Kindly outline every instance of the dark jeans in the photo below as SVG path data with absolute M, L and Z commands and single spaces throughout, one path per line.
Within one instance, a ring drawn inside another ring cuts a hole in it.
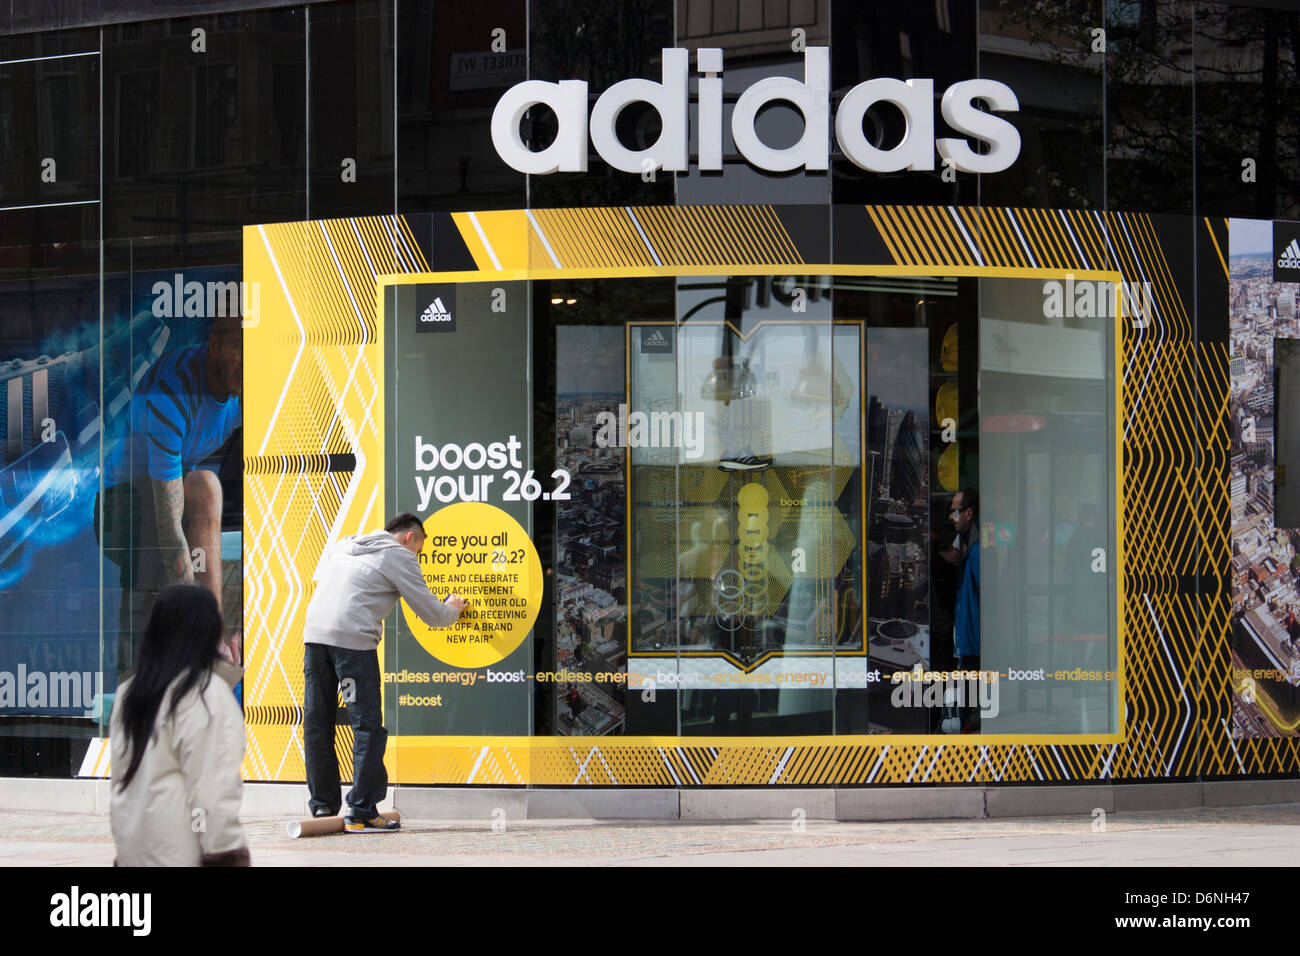
M 309 806 L 314 815 L 321 808 L 336 814 L 340 807 L 340 776 L 335 744 L 335 730 L 341 684 L 349 722 L 353 731 L 353 785 L 346 798 L 350 815 L 367 820 L 377 815 L 377 805 L 386 795 L 388 779 L 383 760 L 388 734 L 382 724 L 381 687 L 377 651 L 351 650 L 308 642 L 304 647 L 305 702 L 304 725 L 304 744 L 307 782 L 310 794 Z

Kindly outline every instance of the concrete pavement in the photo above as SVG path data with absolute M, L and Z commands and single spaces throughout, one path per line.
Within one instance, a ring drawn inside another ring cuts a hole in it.
M 1045 866 L 1290 866 L 1300 859 L 1300 803 L 1265 806 L 1063 815 L 1037 818 L 880 823 L 785 820 L 717 823 L 546 820 L 504 821 L 504 829 L 493 830 L 491 821 L 447 821 L 404 819 L 402 832 L 292 840 L 285 834 L 285 818 L 247 817 L 244 821 L 255 866 L 569 866 L 579 860 L 586 866 L 766 866 Z M 114 857 L 109 818 L 102 815 L 3 810 L 0 814 L 0 866 L 108 866 Z

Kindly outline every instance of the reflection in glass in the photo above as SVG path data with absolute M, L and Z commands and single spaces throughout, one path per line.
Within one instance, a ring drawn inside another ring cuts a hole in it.
M 981 279 L 980 364 L 980 512 L 982 667 L 1002 674 L 997 715 L 985 714 L 983 732 L 1106 733 L 1117 731 L 1115 543 L 1114 374 L 1115 318 L 1053 320 L 1042 304 L 1049 285 L 1038 281 Z
M 630 329 L 628 419 L 632 546 L 630 573 L 637 610 L 632 622 L 629 673 L 671 685 L 680 695 L 683 734 L 793 732 L 823 733 L 832 731 L 832 690 L 840 679 L 866 684 L 861 639 L 860 482 L 862 334 L 856 322 L 834 328 L 829 321 L 829 281 L 823 278 L 682 279 L 677 290 L 684 323 L 635 325 Z
M 624 329 L 614 325 L 563 325 L 556 327 L 556 466 L 574 476 L 574 494 L 556 507 L 555 570 L 555 669 L 613 674 L 625 670 L 627 653 L 627 622 L 624 514 L 626 488 L 624 468 L 625 451 L 617 441 L 617 425 L 624 396 Z M 554 688 L 557 734 L 591 736 L 622 732 L 625 716 L 624 683 L 557 682 Z M 611 417 L 614 422 L 614 435 L 608 430 Z
M 887 675 L 930 666 L 929 537 L 928 401 L 927 378 L 930 333 L 924 328 L 870 328 L 867 334 L 867 398 L 864 472 L 867 482 L 866 607 L 870 637 L 870 664 Z M 924 710 L 894 705 L 873 707 L 871 717 L 874 729 L 925 733 L 930 716 Z

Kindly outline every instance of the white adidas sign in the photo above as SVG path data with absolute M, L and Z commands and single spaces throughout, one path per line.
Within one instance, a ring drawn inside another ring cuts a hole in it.
M 1001 82 L 978 77 L 951 84 L 937 103 L 944 122 L 958 135 L 936 138 L 934 79 L 874 77 L 851 87 L 840 100 L 832 123 L 829 47 L 808 46 L 804 51 L 803 80 L 784 76 L 764 76 L 740 93 L 731 110 L 730 134 L 739 155 L 757 169 L 772 172 L 829 170 L 831 130 L 844 157 L 868 171 L 935 170 L 935 153 L 959 172 L 992 173 L 1010 168 L 1020 154 L 1021 140 L 1017 127 L 994 113 L 1019 111 L 1015 91 Z M 695 103 L 697 167 L 700 171 L 722 171 L 724 160 L 723 50 L 719 48 L 697 49 L 697 95 L 691 97 L 688 49 L 663 48 L 660 81 L 634 77 L 614 83 L 591 104 L 586 80 L 526 81 L 513 86 L 499 98 L 491 118 L 491 137 L 498 155 L 513 169 L 532 175 L 588 171 L 588 140 L 602 160 L 616 170 L 646 175 L 654 171 L 683 172 L 689 170 L 691 102 Z M 759 139 L 756 117 L 770 102 L 786 102 L 803 115 L 804 131 L 795 144 L 776 148 Z M 636 151 L 625 146 L 614 129 L 622 109 L 634 103 L 648 103 L 659 115 L 662 129 L 655 143 Z M 863 128 L 864 116 L 878 102 L 888 102 L 904 116 L 906 132 L 900 142 L 886 149 L 869 142 Z M 530 109 L 540 103 L 556 114 L 557 134 L 551 145 L 535 151 L 521 136 L 520 124 Z M 969 140 L 981 141 L 988 145 L 981 153 Z
M 1289 269 L 1300 269 L 1300 240 L 1293 238 L 1278 260 L 1276 264 L 1278 268 Z
M 434 301 L 420 314 L 420 322 L 448 322 L 452 320 L 452 315 L 445 307 L 440 297 L 435 297 Z

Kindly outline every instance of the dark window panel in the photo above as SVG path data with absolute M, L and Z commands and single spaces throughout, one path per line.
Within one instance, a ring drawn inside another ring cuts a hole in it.
M 1021 133 L 1021 152 L 1014 165 L 1002 173 L 981 175 L 979 200 L 982 204 L 1066 208 L 1098 208 L 1103 205 L 1105 165 L 1102 56 L 1092 51 L 1094 29 L 1103 29 L 1104 20 L 1101 0 L 1066 0 L 1045 4 L 1032 0 L 997 0 L 979 5 L 978 76 L 1003 82 L 1016 93 L 1020 110 L 1008 117 Z
M 1297 75 L 1297 62 L 1300 57 L 1300 12 L 1246 9 L 1214 3 L 1196 3 L 1195 15 L 1197 212 L 1202 215 L 1268 218 L 1300 218 L 1300 114 L 1295 104 L 1300 101 L 1300 79 Z M 1254 182 L 1243 181 L 1246 160 L 1254 162 Z
M 99 51 L 99 31 L 96 27 L 70 30 L 57 30 L 0 36 L 0 60 L 5 61 Z M 9 3 L 0 15 L 0 26 L 8 26 Z M 15 30 L 23 28 L 23 14 L 18 10 L 13 26 Z M 44 6 L 36 4 L 18 6 L 30 6 L 34 10 Z
M 65 25 L 82 24 L 94 24 L 99 20 L 101 0 L 59 0 L 58 4 L 32 3 L 12 3 L 11 28 L 17 30 L 50 29 Z M 93 32 L 93 28 L 84 28 L 81 32 Z M 47 6 L 54 6 L 56 10 L 50 11 Z
M 398 138 L 399 210 L 404 213 L 474 209 L 522 208 L 527 204 L 526 177 L 505 164 L 495 152 L 489 126 L 494 105 L 506 89 L 527 77 L 526 0 L 507 0 L 493 5 L 400 3 L 398 7 Z M 504 30 L 504 52 L 492 51 L 493 30 Z
M 154 69 L 135 73 L 123 73 L 118 78 L 118 101 L 135 104 L 135 108 L 125 111 L 119 123 L 115 177 L 136 178 L 147 170 L 150 162 L 149 154 L 158 134 L 161 103 L 161 71 Z
M 143 244 L 138 251 L 159 257 L 153 264 L 165 268 L 192 257 L 194 246 L 210 248 L 215 234 L 225 234 L 223 261 L 238 260 L 243 224 L 306 219 L 305 117 L 305 14 L 297 9 L 113 25 L 104 29 L 104 185 L 106 238 L 167 237 L 167 241 Z M 204 31 L 205 52 L 195 52 L 195 29 Z
M 98 267 L 98 251 L 99 211 L 97 202 L 74 205 L 0 211 L 0 282 L 9 279 L 35 279 L 49 275 L 93 274 Z
M 139 24 L 141 16 L 162 17 L 191 16 L 228 16 L 255 11 L 265 10 L 273 15 L 290 11 L 295 15 L 300 13 L 304 5 L 324 2 L 324 0 L 301 0 L 293 7 L 286 6 L 286 0 L 41 0 L 20 0 L 20 2 L 6 2 L 0 9 L 0 33 L 30 31 L 60 31 L 67 34 L 94 33 L 99 25 Z
M 1193 106 L 1193 4 L 1188 0 L 1107 0 L 1106 107 L 1107 164 L 1106 179 L 1109 208 L 1128 211 L 1190 213 L 1193 205 L 1193 128 L 1190 122 Z
M 0 65 L 0 207 L 68 202 L 99 198 L 99 55 L 59 56 Z
M 677 201 L 682 204 L 701 203 L 754 204 L 778 200 L 785 204 L 826 204 L 829 187 L 827 173 L 796 170 L 782 175 L 755 169 L 736 149 L 731 132 L 733 106 L 743 91 L 758 79 L 779 75 L 804 79 L 804 55 L 792 51 L 792 28 L 801 28 L 806 46 L 828 46 L 832 16 L 829 2 L 791 6 L 783 2 L 753 30 L 738 26 L 735 5 L 711 4 L 709 0 L 694 0 L 678 7 L 678 45 L 690 51 L 690 82 L 693 100 L 698 99 L 698 49 L 721 48 L 723 57 L 723 101 L 721 131 L 722 171 L 701 172 L 697 167 L 700 149 L 698 105 L 693 101 L 689 111 L 689 149 L 692 159 L 690 172 L 677 175 Z M 797 110 L 779 101 L 759 111 L 754 128 L 763 143 L 776 147 L 793 145 L 804 132 L 803 119 Z M 755 15 L 765 14 L 760 5 L 755 5 Z
M 553 82 L 571 79 L 586 80 L 591 102 L 611 85 L 625 78 L 661 79 L 661 49 L 674 47 L 674 6 L 671 0 L 630 0 L 612 7 L 601 0 L 531 0 L 529 11 L 529 77 Z M 649 183 L 638 174 L 626 173 L 610 168 L 588 143 L 589 165 L 586 175 L 560 173 L 530 177 L 529 206 L 538 207 L 665 204 L 674 202 L 674 176 L 661 172 Z M 639 149 L 658 138 L 659 121 L 656 112 L 648 107 L 644 110 L 626 109 L 619 125 L 620 138 L 629 148 Z M 535 107 L 523 123 L 525 140 L 538 149 L 552 141 L 557 129 L 553 112 Z
M 310 10 L 310 176 L 310 219 L 392 213 L 394 201 L 393 48 L 393 0 L 361 0 L 313 6 Z
M 833 0 L 831 49 L 833 105 L 855 85 L 876 77 L 934 79 L 935 137 L 951 135 L 943 123 L 938 102 L 951 83 L 976 77 L 975 5 L 964 0 L 944 0 L 939 4 L 864 4 L 841 0 Z M 834 150 L 831 190 L 836 203 L 976 203 L 978 196 L 978 177 L 962 173 L 955 182 L 943 182 L 939 156 L 935 155 L 935 170 L 882 173 L 864 170 Z M 904 132 L 903 115 L 895 108 L 881 103 L 869 110 L 863 124 L 870 143 L 884 150 L 900 143 Z

